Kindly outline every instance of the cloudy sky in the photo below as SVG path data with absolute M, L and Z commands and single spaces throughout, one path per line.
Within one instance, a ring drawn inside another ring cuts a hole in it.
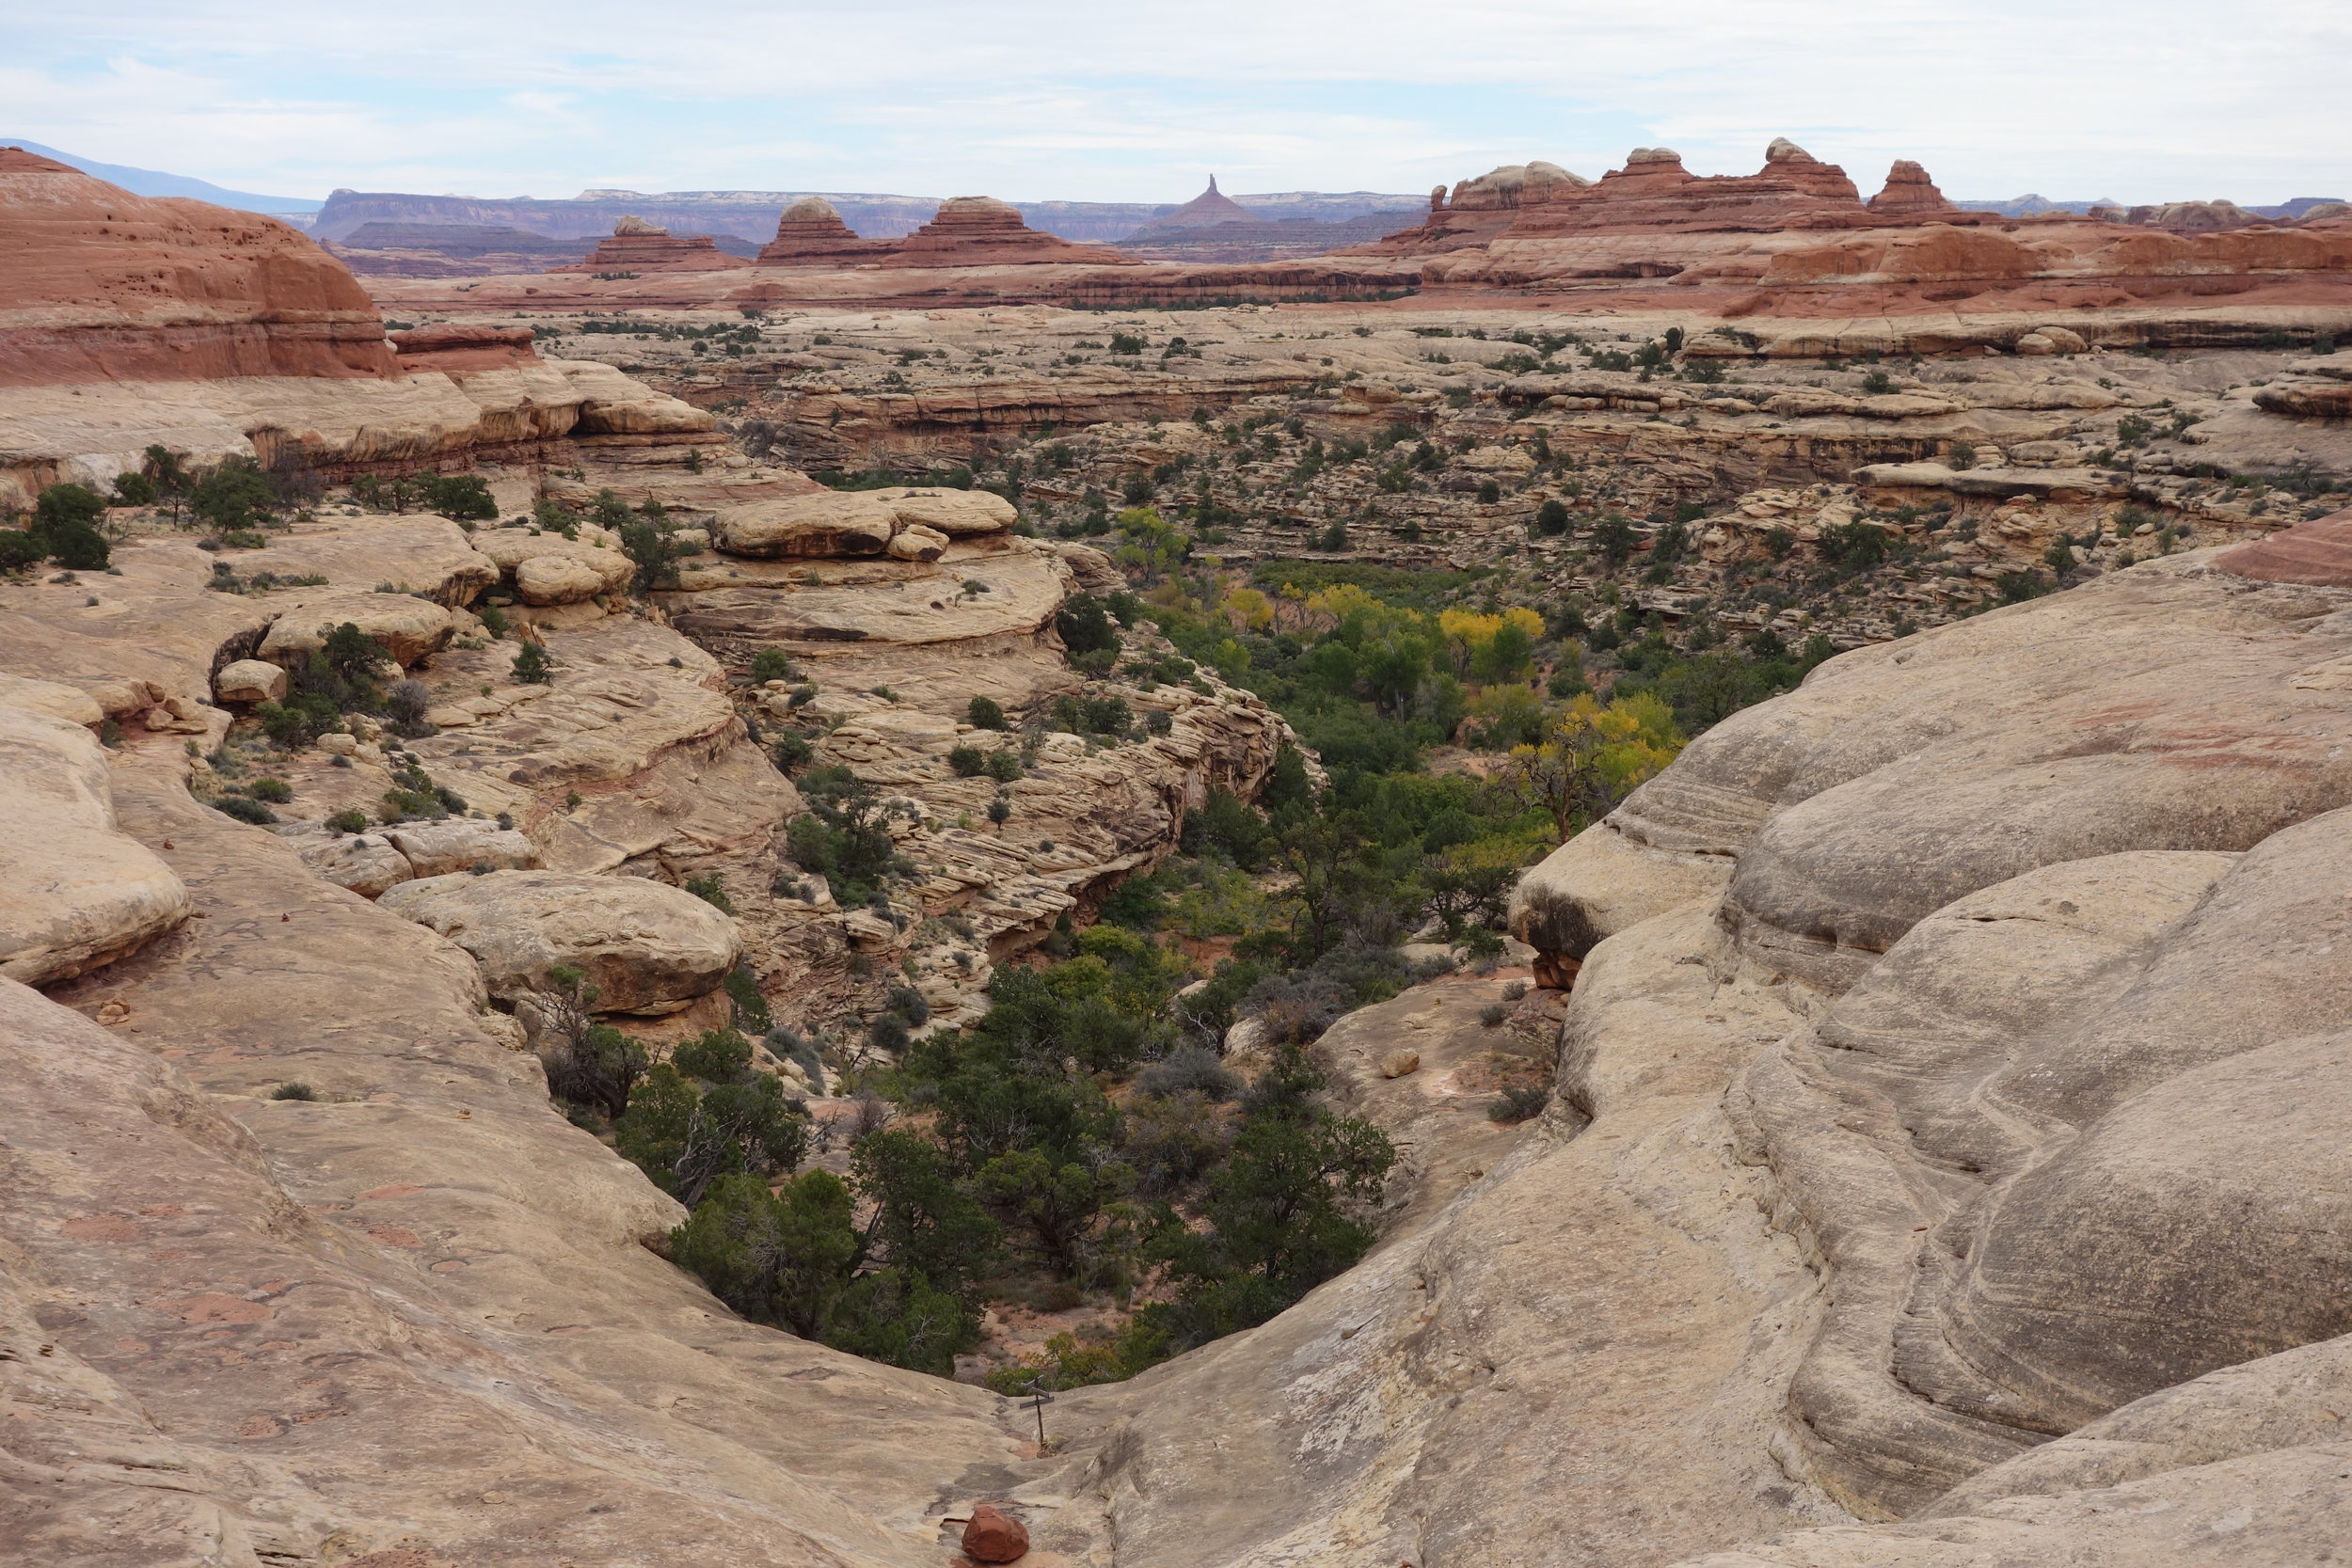
M 1054 0 L 862 0 L 855 5 L 712 0 L 678 7 L 589 0 L 412 0 L 358 8 L 328 0 L 0 0 L 0 135 L 269 194 L 321 198 L 333 188 L 566 197 L 584 187 L 818 189 L 1105 200 L 1182 200 L 1213 170 L 1229 190 L 1415 190 L 1536 156 L 1597 176 L 1635 145 L 1672 145 L 1696 173 L 1754 172 L 1770 137 L 1787 134 L 1873 188 L 1894 156 L 1918 157 L 1952 196 L 2270 200 L 2352 193 L 2352 10 L 2346 0 L 2267 0 L 2239 8 L 2180 0 L 1195 0 L 1154 8 Z

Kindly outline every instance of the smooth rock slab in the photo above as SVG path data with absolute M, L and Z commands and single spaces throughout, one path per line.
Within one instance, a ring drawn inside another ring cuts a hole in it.
M 45 714 L 0 706 L 0 975 L 34 986 L 72 977 L 127 954 L 186 919 L 191 905 L 185 885 L 158 857 L 116 829 L 108 756 L 87 727 Z
M 458 872 L 470 872 L 475 865 L 487 864 L 496 869 L 528 869 L 536 861 L 536 848 L 526 835 L 485 819 L 453 818 L 444 822 L 402 825 L 385 835 L 407 861 L 416 878 L 436 878 Z
M 741 953 L 733 921 L 691 894 L 648 879 L 545 871 L 500 871 L 479 876 L 462 873 L 404 882 L 384 894 L 380 905 L 433 928 L 475 957 L 491 995 L 506 1001 L 553 989 L 549 972 L 560 965 L 580 969 L 597 990 L 596 1011 L 660 1014 L 677 1010 L 716 988 Z

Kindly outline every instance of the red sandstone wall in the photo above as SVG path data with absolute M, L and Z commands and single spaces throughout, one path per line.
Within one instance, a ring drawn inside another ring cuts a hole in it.
M 393 355 L 370 297 L 346 269 L 304 235 L 272 219 L 183 199 L 139 198 L 69 167 L 12 148 L 0 150 L 0 386 L 28 386 L 121 379 L 192 380 L 250 375 L 383 376 L 397 373 Z

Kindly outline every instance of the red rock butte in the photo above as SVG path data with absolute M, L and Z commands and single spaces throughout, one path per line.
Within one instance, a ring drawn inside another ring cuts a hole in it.
M 890 249 L 888 242 L 864 240 L 849 228 L 833 205 L 821 197 L 806 197 L 789 206 L 780 217 L 774 238 L 757 253 L 758 266 L 835 266 L 878 257 Z
M 0 150 L 0 387 L 120 380 L 198 381 L 240 376 L 384 377 L 396 372 L 374 304 L 347 270 L 308 238 L 275 219 L 185 199 L 140 197 L 17 147 Z
M 1096 265 L 1136 265 L 1136 260 L 1104 246 L 1076 244 L 1029 228 L 1017 208 L 990 197 L 960 197 L 944 201 L 931 221 L 898 242 L 882 262 L 883 266 L 911 268 L 1070 263 Z
M 673 235 L 666 230 L 631 216 L 617 222 L 612 235 L 600 242 L 583 261 L 548 270 L 555 272 L 690 272 L 734 270 L 749 267 L 752 262 L 719 251 L 711 235 Z

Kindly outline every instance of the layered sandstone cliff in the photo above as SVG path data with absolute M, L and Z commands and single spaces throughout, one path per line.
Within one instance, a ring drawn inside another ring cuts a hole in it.
M 713 425 L 708 415 L 643 387 L 600 363 L 541 360 L 522 328 L 438 326 L 389 337 L 374 305 L 342 265 L 304 236 L 275 221 L 183 200 L 145 198 L 17 150 L 0 150 L 0 510 L 22 510 L 45 484 L 70 480 L 105 488 L 157 443 L 205 467 L 230 455 L 294 461 L 340 473 L 371 467 L 398 472 L 484 458 L 533 461 L 574 457 L 568 442 L 596 437 L 639 447 L 689 442 Z
M 276 376 L 384 379 L 394 373 L 375 307 L 347 271 L 296 231 L 273 219 L 183 199 L 137 197 L 65 166 L 12 147 L 0 150 L 0 388 L 100 381 L 192 381 Z

